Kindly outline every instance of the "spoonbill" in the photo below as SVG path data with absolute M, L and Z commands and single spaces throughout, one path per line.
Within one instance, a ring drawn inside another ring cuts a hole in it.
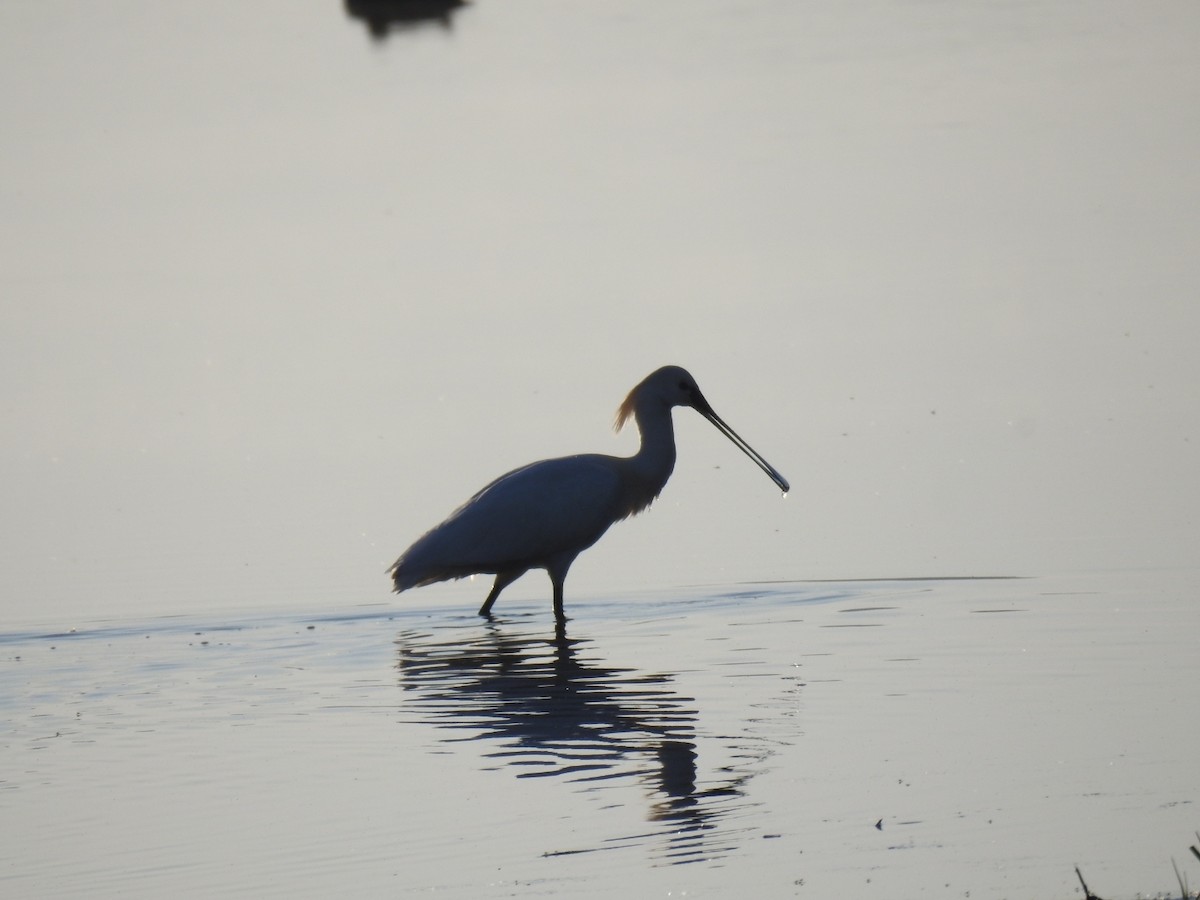
M 631 457 L 585 454 L 538 461 L 513 470 L 489 483 L 441 523 L 416 540 L 389 569 L 395 592 L 476 574 L 495 574 L 495 581 L 478 614 L 487 617 L 502 590 L 532 568 L 546 569 L 552 584 L 554 613 L 558 624 L 564 625 L 563 592 L 566 575 L 577 555 L 597 542 L 613 523 L 645 510 L 661 492 L 673 469 L 676 456 L 671 410 L 678 405 L 695 409 L 752 459 L 786 495 L 789 482 L 716 414 L 686 369 L 668 365 L 653 372 L 632 389 L 616 412 L 614 427 L 618 432 L 632 416 L 641 434 L 640 450 Z

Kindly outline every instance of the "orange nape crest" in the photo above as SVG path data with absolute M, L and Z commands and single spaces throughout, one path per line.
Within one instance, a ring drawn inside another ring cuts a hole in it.
M 634 417 L 635 407 L 635 396 L 638 389 L 636 386 L 627 396 L 618 409 L 615 416 L 613 425 L 614 431 L 619 432 L 621 431 L 630 418 Z

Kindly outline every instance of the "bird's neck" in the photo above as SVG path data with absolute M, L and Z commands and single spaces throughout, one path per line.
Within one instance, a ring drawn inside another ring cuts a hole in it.
M 639 405 L 635 410 L 635 417 L 641 437 L 641 443 L 638 452 L 628 460 L 627 470 L 638 489 L 639 500 L 638 509 L 644 508 L 658 496 L 673 470 L 676 454 L 671 409 L 660 403 L 651 405 Z

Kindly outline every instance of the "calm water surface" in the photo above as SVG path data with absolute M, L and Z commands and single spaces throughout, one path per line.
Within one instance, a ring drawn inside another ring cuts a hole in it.
M 341 889 L 363 897 L 422 894 L 608 896 L 622 884 L 650 896 L 721 896 L 738 884 L 762 896 L 1066 897 L 1074 895 L 1076 862 L 1105 897 L 1171 889 L 1170 856 L 1182 861 L 1197 818 L 1193 644 L 1197 575 L 1187 572 L 1090 577 L 758 585 L 578 601 L 566 634 L 555 635 L 547 604 L 513 604 L 492 623 L 446 606 L 374 607 L 342 615 L 306 614 L 109 621 L 67 632 L 0 634 L 1 808 L 7 837 L 0 883 L 11 896 L 314 896 Z
M 0 297 L 0 896 L 457 896 L 1076 897 L 1075 864 L 1107 899 L 1175 889 L 1172 856 L 1200 880 L 1187 848 L 1197 828 L 1197 572 L 1200 537 L 1200 303 L 1200 6 L 1192 0 L 1034 0 L 1030 2 L 481 0 L 467 4 L 215 0 L 197 4 L 14 2 L 0 3 Z M 718 411 L 793 483 L 787 500 L 699 417 L 680 411 L 676 473 L 651 512 L 616 527 L 575 563 L 567 589 L 569 632 L 556 638 L 540 573 L 506 590 L 495 623 L 477 619 L 482 583 L 443 585 L 390 599 L 384 569 L 414 539 L 496 475 L 536 459 L 577 452 L 632 453 L 634 437 L 609 431 L 613 411 L 637 380 L 667 362 L 689 367 Z
M 1077 571 L 1191 565 L 1199 539 L 1199 334 L 1200 159 L 1200 6 L 1176 0 L 1140 16 L 1119 0 L 935 4 L 866 0 L 832 6 L 796 2 L 479 0 L 438 23 L 370 38 L 363 4 L 220 1 L 192 10 L 135 0 L 93 7 L 58 1 L 0 6 L 0 95 L 17 123 L 2 135 L 0 426 L 0 591 L 7 622 L 357 604 L 383 598 L 382 570 L 415 538 L 496 475 L 536 459 L 577 452 L 632 453 L 635 436 L 611 434 L 612 414 L 633 384 L 667 362 L 687 366 L 721 415 L 793 483 L 787 502 L 700 417 L 680 412 L 678 468 L 653 513 L 618 527 L 573 566 L 571 589 L 596 595 L 705 582 Z

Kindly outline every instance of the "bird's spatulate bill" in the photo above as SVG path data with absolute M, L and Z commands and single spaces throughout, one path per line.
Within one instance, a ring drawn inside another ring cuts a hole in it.
M 748 444 L 726 423 L 720 418 L 706 401 L 702 401 L 696 405 L 696 409 L 759 466 L 781 490 L 785 495 L 789 492 L 790 486 L 787 480 L 756 451 Z

